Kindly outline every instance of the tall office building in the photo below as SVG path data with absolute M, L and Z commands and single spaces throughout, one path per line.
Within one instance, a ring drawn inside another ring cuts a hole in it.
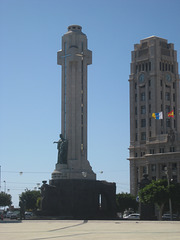
M 138 193 L 138 185 L 143 177 L 143 174 L 148 174 L 150 180 L 154 179 L 155 180 L 170 177 L 168 178 L 180 183 L 180 105 L 179 80 L 177 57 L 177 53 L 174 49 L 174 44 L 170 43 L 165 39 L 154 36 L 141 40 L 139 44 L 135 44 L 132 53 L 131 72 L 129 80 L 130 86 L 130 145 L 129 149 L 130 153 L 129 159 L 130 163 L 130 192 L 135 195 Z

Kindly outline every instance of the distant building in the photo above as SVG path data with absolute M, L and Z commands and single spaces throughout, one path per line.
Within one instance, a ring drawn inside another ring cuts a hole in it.
M 139 44 L 134 44 L 134 51 L 132 51 L 131 74 L 129 79 L 130 87 L 130 145 L 129 149 L 130 155 L 128 160 L 130 161 L 130 192 L 136 196 L 138 189 L 138 185 L 144 174 L 148 174 L 150 180 L 154 179 L 155 180 L 169 177 L 169 179 L 172 179 L 176 182 L 180 182 L 180 103 L 179 82 L 180 80 L 178 72 L 177 53 L 174 49 L 174 44 L 170 43 L 165 39 L 154 36 L 141 40 Z

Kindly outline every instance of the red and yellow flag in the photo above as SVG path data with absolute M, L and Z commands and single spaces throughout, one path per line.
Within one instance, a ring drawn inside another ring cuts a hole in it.
M 174 111 L 173 110 L 168 113 L 168 117 L 174 117 Z

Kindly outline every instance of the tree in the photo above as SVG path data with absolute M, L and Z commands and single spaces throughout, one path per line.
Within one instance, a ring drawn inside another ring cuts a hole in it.
M 162 217 L 162 214 L 165 203 L 167 202 L 170 196 L 169 193 L 169 188 L 167 182 L 167 180 L 159 180 L 155 181 L 153 180 L 152 182 L 140 190 L 138 194 L 139 194 L 139 196 L 140 202 L 150 204 L 154 204 L 158 207 L 159 211 L 159 218 L 161 221 Z
M 10 206 L 12 203 L 11 198 L 12 198 L 10 194 L 6 194 L 5 192 L 1 192 L 0 195 L 0 205 L 1 207 Z
M 180 213 L 180 183 L 171 183 L 169 187 L 169 192 L 172 203 L 172 208 L 175 213 L 178 213 L 176 212 Z
M 138 202 L 136 201 L 136 197 L 132 195 L 129 193 L 122 193 L 124 192 L 117 194 L 116 197 L 117 210 L 122 213 L 127 209 L 132 208 L 135 212 L 138 208 Z
M 24 193 L 23 191 L 20 197 L 20 202 L 24 204 L 25 205 L 25 209 L 28 210 L 35 210 L 37 207 L 37 199 L 42 196 L 41 195 L 40 191 L 30 190 L 26 190 Z

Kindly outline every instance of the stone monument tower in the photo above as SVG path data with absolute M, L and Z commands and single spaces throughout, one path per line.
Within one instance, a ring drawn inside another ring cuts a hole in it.
M 62 83 L 61 87 L 62 91 L 61 96 L 61 139 L 57 142 L 58 154 L 58 159 L 55 170 L 52 174 L 52 179 L 91 179 L 95 180 L 96 176 L 91 167 L 87 159 L 87 65 L 92 64 L 92 52 L 87 49 L 87 37 L 81 30 L 81 26 L 75 25 L 68 26 L 68 31 L 62 38 L 62 50 L 58 51 L 57 56 L 57 64 L 62 66 Z
M 56 166 L 48 185 L 46 180 L 41 187 L 42 204 L 41 205 L 42 214 L 48 216 L 56 215 L 61 218 L 72 219 L 110 219 L 116 217 L 116 184 L 96 180 L 96 175 L 93 171 L 87 159 L 87 65 L 92 64 L 92 52 L 87 49 L 87 37 L 81 30 L 81 26 L 76 25 L 68 26 L 68 31 L 62 38 L 62 50 L 58 51 L 57 56 L 57 63 L 62 66 L 62 95 L 61 118 L 61 129 L 60 140 L 53 142 L 57 144 L 58 152 L 58 157 Z

